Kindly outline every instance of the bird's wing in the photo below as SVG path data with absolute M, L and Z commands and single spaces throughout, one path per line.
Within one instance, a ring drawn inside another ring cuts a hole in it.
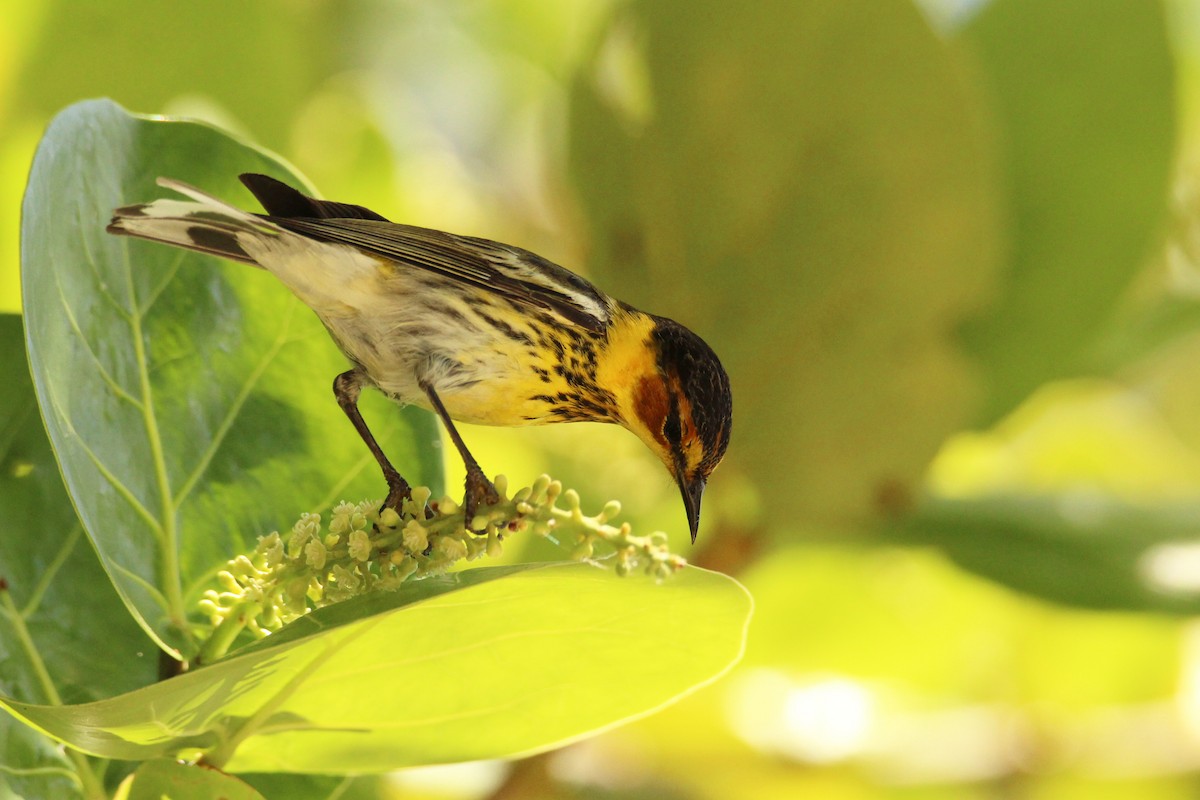
M 320 241 L 348 244 L 377 255 L 495 293 L 531 307 L 550 311 L 581 327 L 598 332 L 607 325 L 610 315 L 607 299 L 585 279 L 529 251 L 489 240 L 451 234 L 435 230 L 371 219 L 324 219 L 268 216 L 268 220 L 284 228 Z
M 388 259 L 484 289 L 533 308 L 554 312 L 569 322 L 597 333 L 609 323 L 610 311 L 607 299 L 585 279 L 529 251 L 497 242 L 395 223 L 364 207 L 312 198 L 288 185 L 268 176 L 248 172 L 239 177 L 268 212 L 266 219 L 282 227 L 320 241 L 348 244 Z

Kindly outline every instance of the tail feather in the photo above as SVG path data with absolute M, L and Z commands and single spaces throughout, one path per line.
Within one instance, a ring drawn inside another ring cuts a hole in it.
M 113 218 L 106 229 L 109 233 L 136 237 L 230 259 L 261 267 L 247 252 L 242 243 L 242 237 L 284 237 L 288 233 L 276 225 L 182 182 L 160 177 L 156 183 L 177 192 L 192 200 L 162 199 L 115 209 Z

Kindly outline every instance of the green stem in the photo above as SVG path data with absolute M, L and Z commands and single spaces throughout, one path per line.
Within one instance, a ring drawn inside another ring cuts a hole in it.
M 261 604 L 253 603 L 241 603 L 228 614 L 204 641 L 195 660 L 195 665 L 208 664 L 213 662 L 224 656 L 238 635 L 246 626 L 249 620 L 257 616 L 262 610 Z
M 142 399 L 142 412 L 161 501 L 161 524 L 162 536 L 160 540 L 162 577 L 161 582 L 166 600 L 169 619 L 187 641 L 189 650 L 194 643 L 187 621 L 187 614 L 183 598 L 181 572 L 178 553 L 177 509 L 173 500 L 163 445 L 154 406 L 147 357 L 140 316 L 135 311 L 129 318 L 139 376 Z M 137 309 L 132 279 L 132 270 L 128 276 L 131 308 Z
M 42 598 L 63 565 L 70 556 L 83 533 L 82 525 L 77 523 L 72 528 L 66 540 L 50 564 L 42 573 L 34 589 L 30 594 L 24 608 L 21 613 L 26 617 L 35 613 L 41 602 Z
M 29 632 L 24 615 L 18 610 L 7 585 L 0 581 L 0 602 L 10 618 L 19 643 L 33 669 L 38 682 L 49 704 L 57 706 L 62 705 L 62 701 L 45 664 Z M 107 797 L 102 785 L 84 754 L 69 747 L 65 747 L 65 752 L 74 764 L 76 773 L 86 797 L 101 800 Z
M 17 638 L 33 669 L 38 682 L 49 704 L 58 706 L 63 704 L 43 660 L 38 652 L 25 623 L 25 618 L 17 608 L 7 587 L 0 587 L 0 601 L 10 616 Z
M 85 797 L 97 800 L 107 800 L 107 793 L 84 754 L 72 748 L 64 746 L 64 751 L 73 762 L 80 779 Z

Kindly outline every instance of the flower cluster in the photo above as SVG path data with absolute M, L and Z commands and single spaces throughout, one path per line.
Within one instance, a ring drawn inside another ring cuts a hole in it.
M 448 497 L 430 503 L 431 491 L 419 486 L 399 510 L 379 509 L 380 501 L 343 502 L 333 509 L 326 527 L 320 514 L 304 513 L 286 537 L 276 532 L 261 538 L 253 554 L 236 556 L 217 576 L 222 590 L 208 590 L 199 604 L 213 626 L 199 657 L 203 662 L 220 658 L 243 629 L 261 638 L 310 610 L 371 591 L 396 589 L 406 581 L 443 573 L 460 562 L 498 554 L 507 536 L 527 531 L 569 547 L 573 560 L 592 559 L 598 546 L 612 550 L 618 575 L 640 568 L 661 580 L 684 566 L 687 561 L 669 551 L 665 533 L 635 536 L 627 522 L 615 527 L 608 522 L 620 513 L 620 503 L 611 500 L 596 516 L 583 515 L 578 494 L 545 476 L 508 497 L 505 476 L 496 476 L 498 502 L 478 508 L 472 521 L 464 520 L 463 510 Z

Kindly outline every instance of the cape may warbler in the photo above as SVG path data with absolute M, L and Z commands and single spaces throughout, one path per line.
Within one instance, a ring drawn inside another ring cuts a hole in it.
M 158 183 L 191 199 L 164 199 L 117 209 L 107 230 L 231 259 L 267 269 L 314 311 L 354 367 L 334 380 L 336 399 L 380 465 L 389 490 L 385 504 L 394 508 L 409 495 L 409 487 L 379 447 L 356 406 L 362 387 L 372 385 L 397 402 L 417 404 L 438 414 L 466 464 L 465 518 L 470 526 L 477 504 L 494 500 L 497 494 L 454 427 L 452 420 L 507 426 L 586 420 L 619 423 L 634 433 L 662 460 L 682 491 L 692 540 L 696 537 L 704 482 L 725 454 L 731 427 L 731 396 L 728 378 L 716 355 L 697 335 L 669 319 L 647 314 L 606 295 L 583 278 L 526 250 L 497 242 L 394 223 L 361 206 L 317 200 L 265 175 L 245 174 L 240 178 L 268 213 L 248 213 L 181 182 L 160 178 Z

